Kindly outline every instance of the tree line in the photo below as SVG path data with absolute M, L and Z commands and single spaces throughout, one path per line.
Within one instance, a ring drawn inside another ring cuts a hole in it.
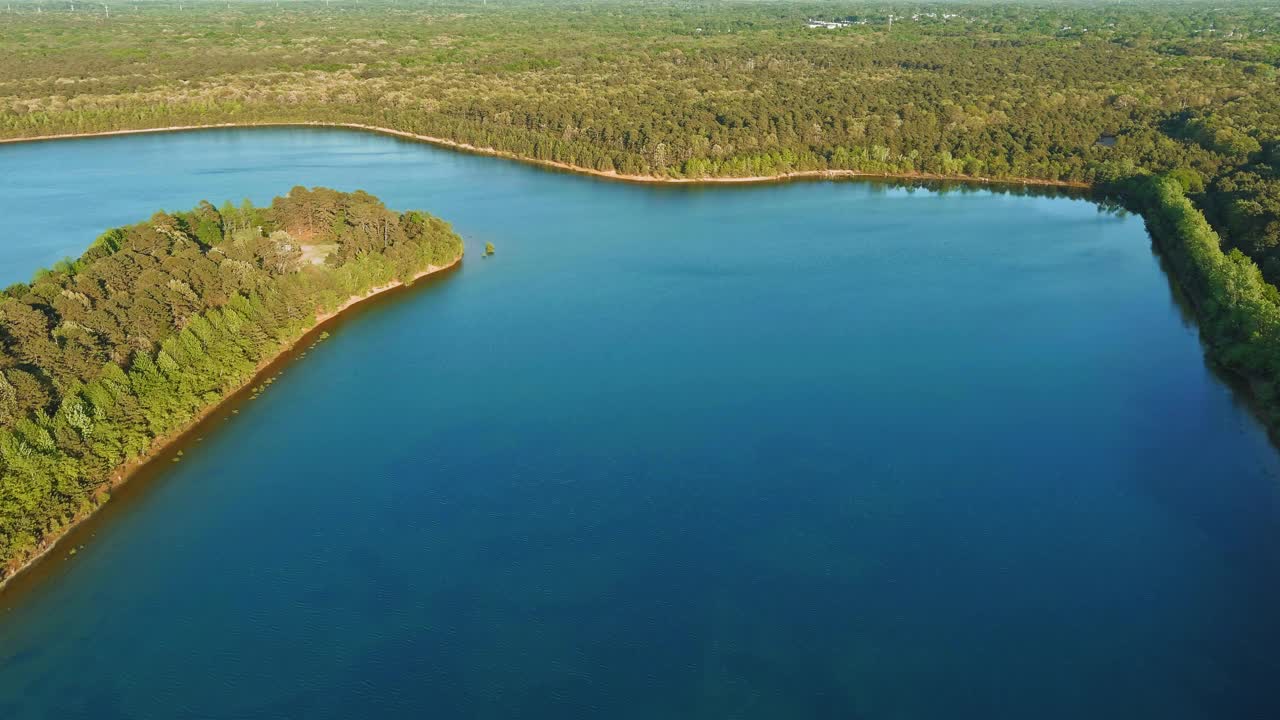
M 1138 172 L 1191 171 L 1201 178 L 1190 194 L 1226 244 L 1256 259 L 1271 283 L 1280 280 L 1280 93 L 1278 86 L 1280 14 L 1269 2 L 1036 3 L 717 3 L 651 2 L 549 3 L 520 0 L 486 5 L 473 1 L 253 3 L 156 2 L 106 18 L 49 3 L 40 15 L 27 3 L 0 25 L 0 137 L 226 122 L 349 122 L 383 126 L 606 172 L 684 178 L 771 175 L 811 169 L 1106 184 Z M 808 17 L 844 18 L 857 24 L 834 30 L 808 30 Z
M 1110 187 L 1133 175 L 1177 172 L 1224 245 L 1252 257 L 1272 285 L 1280 279 L 1280 10 L 1263 0 L 1220 3 L 1168 0 L 1145 3 L 838 2 L 834 3 L 550 3 L 522 0 L 486 5 L 470 0 L 296 2 L 282 7 L 250 2 L 153 2 L 107 18 L 51 1 L 19 4 L 0 29 L 0 137 L 225 122 L 333 121 L 379 125 L 606 172 L 685 178 L 760 175 L 831 169 L 892 174 L 1071 181 Z M 807 17 L 841 18 L 857 24 L 830 31 L 805 28 Z
M 1280 290 L 1266 281 L 1259 267 L 1239 249 L 1223 250 L 1223 243 L 1203 215 L 1186 196 L 1195 180 L 1183 173 L 1128 177 L 1118 188 L 1131 206 L 1142 212 L 1151 235 L 1172 267 L 1182 293 L 1195 310 L 1201 334 L 1211 359 L 1249 382 L 1258 407 L 1273 430 L 1280 426 Z

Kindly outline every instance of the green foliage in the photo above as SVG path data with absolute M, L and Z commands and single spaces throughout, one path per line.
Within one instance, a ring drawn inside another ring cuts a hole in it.
M 826 170 L 1105 184 L 1133 175 L 1183 169 L 1203 178 L 1203 194 L 1190 174 L 1179 176 L 1228 245 L 1254 257 L 1271 281 L 1280 280 L 1272 224 L 1280 219 L 1271 200 L 1280 186 L 1280 95 L 1275 86 L 1280 57 L 1274 4 L 1259 0 L 1129 3 L 896 2 L 816 3 L 569 2 L 448 0 L 298 0 L 283 4 L 155 0 L 110 14 L 20 2 L 0 25 L 0 138 L 215 123 L 310 122 L 359 123 L 444 138 L 533 159 L 622 174 L 692 179 Z M 251 231 L 263 223 L 251 213 L 223 206 L 222 237 Z M 215 244 L 207 211 L 183 219 L 200 244 Z M 858 24 L 829 30 L 806 28 L 807 18 L 845 19 Z
M 1200 193 L 1204 191 L 1205 186 L 1203 177 L 1196 171 L 1186 168 L 1178 168 L 1171 171 L 1166 175 L 1177 182 L 1185 193 Z
M 1266 282 L 1258 266 L 1236 248 L 1224 253 L 1219 238 L 1200 211 L 1186 198 L 1182 184 L 1170 175 L 1132 179 L 1127 189 L 1144 213 L 1149 229 L 1173 267 L 1185 294 L 1196 309 L 1202 334 L 1212 358 L 1251 381 L 1267 418 L 1273 425 L 1280 421 L 1280 397 L 1276 393 L 1280 379 L 1280 297 L 1274 287 Z
M 369 194 L 297 188 L 267 208 L 224 206 L 222 212 L 205 202 L 187 214 L 156 213 L 148 222 L 103 233 L 79 259 L 62 261 L 27 284 L 15 284 L 0 294 L 0 575 L 36 550 L 41 542 L 98 499 L 112 474 L 122 464 L 147 452 L 157 439 L 184 428 L 200 411 L 249 379 L 261 363 L 313 326 L 317 314 L 391 281 L 411 279 L 429 266 L 446 264 L 461 253 L 461 241 L 444 222 L 419 211 L 396 215 Z M 333 249 L 321 264 L 307 259 L 317 238 Z

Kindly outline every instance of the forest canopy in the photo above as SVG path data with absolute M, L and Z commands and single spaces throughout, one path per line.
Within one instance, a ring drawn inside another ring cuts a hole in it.
M 1280 114 L 1280 6 L 1264 0 L 1119 2 L 746 2 L 458 0 L 286 0 L 281 3 L 173 0 L 89 5 L 57 0 L 14 2 L 0 26 L 0 138 L 228 122 L 348 122 L 387 127 L 600 171 L 663 177 L 757 176 L 826 168 L 874 173 L 1106 183 L 1136 174 L 1182 170 L 1193 182 L 1192 201 L 1205 212 L 1225 243 L 1255 259 L 1273 283 L 1280 278 Z
M 106 232 L 78 259 L 64 261 L 0 292 L 0 578 L 101 498 L 120 465 L 147 454 L 157 439 L 184 428 L 204 410 L 253 377 L 259 367 L 316 324 L 317 316 L 369 291 L 453 263 L 462 253 L 462 242 L 444 221 L 422 212 L 393 213 L 372 195 L 299 187 L 265 207 L 202 204 L 187 213 L 157 213 L 147 222 Z

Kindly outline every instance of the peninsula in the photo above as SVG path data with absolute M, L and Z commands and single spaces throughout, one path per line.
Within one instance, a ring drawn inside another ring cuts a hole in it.
M 0 582 L 48 549 L 66 529 L 93 511 L 138 462 L 150 456 L 236 390 L 313 327 L 360 300 L 456 264 L 463 254 L 462 242 L 446 222 L 419 211 L 394 213 L 368 193 L 296 188 L 266 207 L 201 204 L 187 213 L 157 213 L 147 222 L 106 232 L 78 259 L 63 261 L 0 293 Z

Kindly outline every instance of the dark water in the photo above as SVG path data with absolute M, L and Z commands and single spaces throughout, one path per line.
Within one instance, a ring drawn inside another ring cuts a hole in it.
M 1139 220 L 1103 214 L 1085 200 L 899 189 L 866 183 L 817 183 L 745 188 L 651 188 L 609 184 L 365 134 L 287 129 L 144 136 L 0 147 L 0 268 L 6 282 L 82 248 L 103 228 L 208 198 L 264 201 L 296 184 L 368 189 L 396 208 L 424 208 L 452 220 L 473 251 L 460 271 L 363 312 L 286 371 L 278 383 L 88 531 L 73 559 L 60 552 L 29 585 L 0 595 L 0 717 L 7 718 L 810 718 L 1277 718 L 1280 707 L 1280 461 L 1261 431 L 1204 364 L 1194 330 L 1183 322 Z M 474 252 L 488 240 L 498 247 L 492 260 Z

